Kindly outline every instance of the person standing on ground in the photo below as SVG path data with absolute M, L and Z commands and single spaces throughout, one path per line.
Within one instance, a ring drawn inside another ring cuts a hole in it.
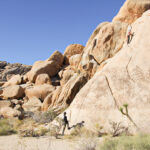
M 63 120 L 64 124 L 62 134 L 63 136 L 66 128 L 67 125 L 68 131 L 70 129 L 69 124 L 69 122 L 66 115 L 66 112 L 64 112 L 64 115 Z

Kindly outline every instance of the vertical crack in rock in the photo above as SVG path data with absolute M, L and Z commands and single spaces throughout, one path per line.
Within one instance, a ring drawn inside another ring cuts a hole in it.
M 119 109 L 119 104 L 118 106 L 117 101 L 110 86 L 109 80 L 108 79 L 106 75 L 104 75 L 108 86 L 114 101 L 117 108 Z
M 129 65 L 131 61 L 132 57 L 133 56 L 131 56 L 127 64 L 126 69 L 128 76 L 133 82 L 135 82 L 131 77 L 129 71 Z

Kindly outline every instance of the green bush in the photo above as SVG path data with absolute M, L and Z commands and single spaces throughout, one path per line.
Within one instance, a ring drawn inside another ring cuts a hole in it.
M 16 133 L 16 132 L 13 127 L 13 126 L 10 122 L 9 120 L 5 119 L 0 119 L 0 136 L 4 135 L 8 135 Z
M 114 138 L 104 141 L 105 142 L 101 145 L 99 147 L 97 150 L 150 150 L 150 136 L 146 135 L 143 135 L 139 136 L 132 136 L 134 137 L 129 136 L 125 136 Z

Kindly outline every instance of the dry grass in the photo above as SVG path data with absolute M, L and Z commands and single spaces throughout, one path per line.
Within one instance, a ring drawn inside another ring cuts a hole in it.
M 81 139 L 76 147 L 76 150 L 96 150 L 96 147 L 97 143 L 95 139 L 91 138 L 87 138 L 85 139 Z
M 87 137 L 90 138 L 91 137 L 92 138 L 97 137 L 97 133 L 87 129 L 88 128 L 82 127 L 83 128 L 78 127 L 74 127 L 76 128 L 72 129 L 71 133 L 69 135 L 65 135 L 64 138 L 66 139 L 70 139 L 70 140 L 82 138 L 86 137 L 87 139 Z
M 11 121 L 7 119 L 0 119 L 0 136 L 5 135 L 9 135 L 17 133 L 17 132 L 14 127 L 11 123 Z
M 113 138 L 105 140 L 103 144 L 99 146 L 96 150 L 150 150 L 150 136 L 148 135 L 141 135 L 139 136 L 123 136 L 115 138 Z

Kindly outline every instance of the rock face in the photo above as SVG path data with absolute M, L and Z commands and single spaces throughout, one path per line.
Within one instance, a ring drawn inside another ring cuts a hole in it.
M 110 23 L 108 22 L 104 22 L 106 23 L 101 23 L 95 30 L 88 41 L 85 48 L 84 47 L 84 51 L 81 57 L 80 63 L 78 66 L 78 70 L 80 70 L 82 72 L 86 72 L 88 73 L 90 78 L 93 76 L 101 65 L 103 63 L 108 59 L 113 57 L 122 47 L 126 38 L 126 34 L 127 26 L 129 26 L 125 23 L 115 22 Z
M 56 51 L 55 51 L 53 55 L 50 58 L 45 61 L 37 61 L 33 66 L 30 72 L 28 72 L 27 77 L 28 75 L 28 80 L 31 82 L 35 82 L 36 79 L 38 75 L 43 74 L 48 74 L 50 78 L 51 77 L 55 76 L 58 73 L 61 68 L 64 58 L 62 54 L 60 52 Z
M 73 75 L 63 87 L 56 88 L 58 89 L 52 94 L 48 95 L 44 101 L 43 105 L 43 109 L 44 111 L 48 109 L 49 108 L 53 109 L 54 107 L 55 111 L 61 112 L 61 110 L 62 110 L 69 106 L 73 100 L 76 95 L 85 84 L 87 82 L 87 78 L 83 75 L 78 75 L 77 73 Z
M 23 76 L 21 75 L 11 76 L 15 74 L 23 74 L 26 72 L 18 70 L 19 64 L 8 65 L 7 62 L 0 62 L 0 82 L 0 98 L 4 100 L 0 100 L 0 113 L 4 116 L 18 116 L 22 107 L 26 111 L 42 111 L 53 110 L 59 113 L 68 107 L 67 111 L 69 115 L 70 126 L 85 120 L 85 127 L 92 129 L 96 124 L 100 124 L 103 128 L 103 132 L 109 132 L 111 128 L 110 122 L 120 122 L 125 126 L 131 127 L 132 132 L 145 130 L 150 133 L 149 121 L 150 111 L 150 52 L 150 41 L 149 43 L 150 35 L 149 29 L 150 25 L 150 11 L 145 11 L 150 8 L 150 0 L 127 0 L 116 17 L 113 20 L 113 22 L 105 22 L 100 24 L 95 30 L 89 39 L 85 47 L 79 44 L 72 44 L 66 48 L 64 55 L 57 51 L 53 53 L 51 57 L 44 61 L 37 61 L 29 72 Z M 128 111 L 132 121 L 130 120 L 120 112 L 120 107 L 123 107 L 124 103 L 128 105 Z M 132 36 L 130 44 L 126 45 L 127 29 L 131 23 L 133 36 Z M 6 79 L 11 79 L 5 83 Z M 134 127 L 135 123 L 138 128 Z
M 125 22 L 129 24 L 133 23 L 137 18 L 141 17 L 143 13 L 149 9 L 150 9 L 150 0 L 127 0 L 123 6 L 120 10 L 118 14 L 113 20 L 114 21 L 118 21 Z
M 74 74 L 75 73 L 71 68 L 67 68 L 67 69 L 63 71 L 61 78 L 62 78 L 60 82 L 61 86 L 64 86 Z
M 84 120 L 87 127 L 92 128 L 98 123 L 103 126 L 105 131 L 109 133 L 110 125 L 110 121 L 118 122 L 122 122 L 123 124 L 130 125 L 135 128 L 131 122 L 124 116 L 122 114 L 119 110 L 124 104 L 128 104 L 129 108 L 128 110 L 131 117 L 138 127 L 139 130 L 146 130 L 148 133 L 150 130 L 149 124 L 150 120 L 148 116 L 150 115 L 150 91 L 150 77 L 149 73 L 150 67 L 150 53 L 149 49 L 150 45 L 149 41 L 150 37 L 149 31 L 150 21 L 150 11 L 147 12 L 132 25 L 132 32 L 135 32 L 135 35 L 129 45 L 125 43 L 123 47 L 104 67 L 101 71 L 97 72 L 94 76 L 81 90 L 77 95 L 70 107 L 67 111 L 70 113 L 71 111 L 71 125 L 75 124 Z
M 70 77 L 70 80 L 65 84 L 61 90 L 61 93 L 59 94 L 59 98 L 52 101 L 55 101 L 54 106 L 55 107 L 57 111 L 62 110 L 67 107 L 71 104 L 73 100 L 76 95 L 80 90 L 86 83 L 87 82 L 87 78 L 86 76 L 81 74 L 82 75 L 80 75 L 76 73 L 76 74 L 73 75 L 71 79 Z

